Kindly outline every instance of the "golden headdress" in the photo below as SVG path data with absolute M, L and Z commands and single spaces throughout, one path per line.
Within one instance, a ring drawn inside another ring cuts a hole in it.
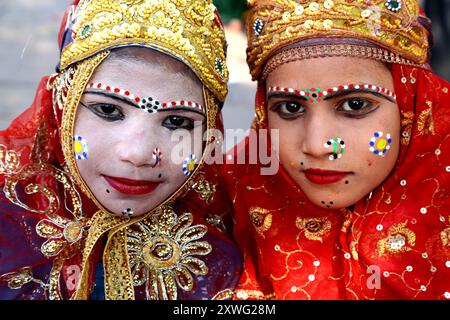
M 426 68 L 429 47 L 428 38 L 429 32 L 418 20 L 427 18 L 420 16 L 418 0 L 318 0 L 314 1 L 306 0 L 247 0 L 251 9 L 248 19 L 248 62 L 252 75 L 255 80 L 269 73 L 277 63 L 266 65 L 271 57 L 282 48 L 301 41 L 309 41 L 308 45 L 303 48 L 301 52 L 296 51 L 296 59 L 318 56 L 346 55 L 373 58 L 381 61 L 420 66 Z M 329 40 L 327 44 L 310 41 L 319 38 Z M 353 39 L 355 44 L 350 41 L 339 43 L 338 38 Z M 331 39 L 337 39 L 334 46 L 330 46 Z
M 189 66 L 197 75 L 204 84 L 217 98 L 223 102 L 227 93 L 228 71 L 226 65 L 226 45 L 223 27 L 212 0 L 81 0 L 67 21 L 68 28 L 62 46 L 60 68 L 65 69 L 70 65 L 105 50 L 132 44 L 146 46 L 163 52 L 180 60 Z

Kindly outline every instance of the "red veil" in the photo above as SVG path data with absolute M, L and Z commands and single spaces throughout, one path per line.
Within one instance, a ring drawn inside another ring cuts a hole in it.
M 228 165 L 223 173 L 235 207 L 235 237 L 245 254 L 245 269 L 236 293 L 237 299 L 450 299 L 450 214 L 450 84 L 424 69 L 394 64 L 391 69 L 402 117 L 402 139 L 400 155 L 395 168 L 388 178 L 367 197 L 356 203 L 352 212 L 347 209 L 327 210 L 314 206 L 282 168 L 275 176 L 260 176 L 260 165 Z M 256 130 L 267 127 L 267 121 L 264 116 L 266 108 L 265 84 L 260 82 L 256 97 Z M 250 145 L 250 136 L 233 151 L 241 152 Z

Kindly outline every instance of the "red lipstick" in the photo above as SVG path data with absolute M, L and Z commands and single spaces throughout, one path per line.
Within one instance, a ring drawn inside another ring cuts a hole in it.
M 133 195 L 142 195 L 147 194 L 152 192 L 159 186 L 160 182 L 155 182 L 138 180 L 134 180 L 123 178 L 104 176 L 105 180 L 115 189 L 120 192 L 124 194 Z
M 308 180 L 313 183 L 318 184 L 332 184 L 337 182 L 343 179 L 348 175 L 352 173 L 350 172 L 334 171 L 330 170 L 314 169 L 307 169 L 309 170 L 304 170 L 303 172 Z

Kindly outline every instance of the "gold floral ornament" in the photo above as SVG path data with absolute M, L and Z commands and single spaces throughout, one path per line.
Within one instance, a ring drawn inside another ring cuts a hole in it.
M 56 222 L 51 219 L 44 219 L 38 222 L 36 229 L 38 235 L 48 239 L 41 245 L 41 252 L 47 257 L 52 257 L 57 255 L 63 251 L 72 252 L 77 245 L 79 240 L 83 237 L 83 234 L 87 225 L 86 220 L 80 220 L 82 221 L 74 220 L 74 221 L 60 217 Z
M 188 212 L 178 217 L 170 207 L 166 207 L 157 214 L 151 216 L 142 221 L 127 228 L 127 247 L 134 286 L 146 285 L 147 300 L 176 300 L 178 295 L 178 288 L 187 291 L 192 291 L 194 284 L 193 275 L 204 276 L 209 272 L 205 262 L 193 256 L 203 256 L 209 254 L 213 249 L 207 241 L 197 241 L 207 233 L 207 228 L 202 225 L 193 225 L 193 216 Z
M 394 225 L 388 229 L 388 235 L 384 238 L 378 241 L 377 251 L 380 256 L 387 254 L 395 254 L 405 252 L 412 250 L 411 247 L 414 247 L 415 245 L 416 236 L 414 232 L 406 227 L 408 221 Z
M 198 181 L 193 184 L 191 188 L 197 192 L 202 200 L 204 200 L 209 203 L 212 199 L 216 191 L 217 186 L 213 184 L 212 184 L 203 177 L 201 177 Z
M 368 41 L 379 46 L 381 51 L 374 47 L 360 48 L 351 48 L 344 45 L 336 49 L 336 54 L 373 58 L 377 56 L 378 60 L 413 65 L 427 66 L 427 56 L 429 47 L 428 38 L 428 31 L 419 22 L 419 8 L 417 0 L 396 1 L 392 0 L 375 0 L 371 1 L 363 0 L 319 0 L 315 1 L 297 0 L 253 0 L 248 2 L 251 9 L 248 20 L 248 37 L 249 41 L 248 56 L 248 61 L 253 79 L 258 79 L 264 66 L 277 50 L 293 43 L 313 38 L 350 38 Z M 320 56 L 328 56 L 332 54 L 330 46 L 324 46 Z M 314 53 L 306 48 L 302 58 L 311 57 Z
M 323 217 L 313 217 L 305 218 L 297 217 L 296 222 L 296 227 L 304 232 L 305 237 L 310 240 L 322 242 L 324 237 L 330 232 L 331 228 L 331 222 L 327 218 Z
M 0 276 L 0 281 L 4 281 L 7 282 L 9 288 L 12 289 L 21 289 L 24 285 L 33 282 L 37 283 L 42 286 L 41 287 L 45 288 L 48 286 L 40 280 L 34 278 L 33 276 L 31 267 L 25 267 L 23 268 L 22 268 L 17 271 L 5 274 Z
M 0 174 L 4 174 L 9 175 L 13 174 L 19 170 L 20 162 L 20 154 L 12 150 L 7 150 L 6 146 L 2 145 L 0 145 Z
M 70 65 L 104 50 L 130 44 L 146 46 L 163 52 L 175 57 L 190 66 L 209 90 L 223 102 L 227 93 L 228 71 L 226 65 L 225 36 L 221 22 L 216 9 L 211 0 L 147 0 L 135 1 L 113 0 L 81 0 L 74 14 L 74 23 L 71 27 L 73 40 L 62 50 L 61 61 L 61 69 L 65 69 Z
M 443 246 L 450 246 L 450 226 L 440 232 L 440 238 Z M 450 215 L 448 219 L 449 221 L 450 224 Z
M 262 237 L 264 237 L 265 232 L 269 230 L 272 225 L 272 220 L 273 218 L 270 210 L 258 207 L 253 207 L 249 209 L 249 213 L 250 219 L 257 233 Z

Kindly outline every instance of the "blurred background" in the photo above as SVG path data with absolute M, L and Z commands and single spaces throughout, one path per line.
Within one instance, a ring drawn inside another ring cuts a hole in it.
M 62 14 L 72 0 L 0 0 L 0 130 L 5 129 L 12 120 L 32 103 L 37 85 L 42 76 L 53 73 L 58 57 L 57 35 Z M 254 95 L 256 91 L 256 86 L 251 80 L 245 58 L 246 40 L 244 32 L 244 24 L 246 12 L 246 0 L 214 0 L 226 26 L 226 33 L 229 44 L 228 51 L 228 61 L 230 68 L 230 93 L 226 101 L 223 111 L 225 127 L 245 130 L 249 128 L 254 114 L 253 107 Z M 435 35 L 435 43 L 432 62 L 435 72 L 450 81 L 450 0 L 426 0 L 420 2 L 433 22 L 433 31 Z

